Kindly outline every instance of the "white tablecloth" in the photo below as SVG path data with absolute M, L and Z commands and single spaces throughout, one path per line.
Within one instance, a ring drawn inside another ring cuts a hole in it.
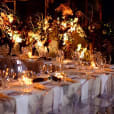
M 13 97 L 15 99 L 13 105 L 9 105 L 13 103 L 9 103 L 7 106 L 0 102 L 0 114 L 14 114 L 14 111 L 16 111 L 16 114 L 47 114 L 47 113 L 55 111 L 56 112 L 60 112 L 58 111 L 62 109 L 61 108 L 66 106 L 70 104 L 72 102 L 78 102 L 80 99 L 82 102 L 86 99 L 91 96 L 93 96 L 94 97 L 104 93 L 105 92 L 111 92 L 112 86 L 113 81 L 112 80 L 113 75 L 109 74 L 108 74 L 97 75 L 96 79 L 88 79 L 90 80 L 84 79 L 77 78 L 73 80 L 78 80 L 78 82 L 76 83 L 71 83 L 70 85 L 66 85 L 62 86 L 52 85 L 52 89 L 49 90 L 51 91 L 45 92 L 47 91 L 34 90 L 33 88 L 32 94 L 14 95 L 16 96 L 11 95 L 11 97 Z M 6 89 L 1 91 L 7 94 L 8 94 L 8 90 L 11 91 L 9 90 L 11 89 Z M 74 74 L 73 74 L 74 76 L 76 75 Z M 12 109 L 11 110 L 11 111 L 8 110 Z

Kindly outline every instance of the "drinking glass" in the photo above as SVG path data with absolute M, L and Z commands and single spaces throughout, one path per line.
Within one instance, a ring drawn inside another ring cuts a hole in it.
M 53 66 L 54 65 L 50 64 L 48 65 L 47 66 L 47 74 L 50 76 L 53 71 Z
M 59 62 L 60 71 L 62 71 L 62 66 L 64 58 L 64 54 L 63 50 L 59 50 L 57 53 L 57 59 L 56 57 L 57 62 Z
M 44 65 L 40 64 L 42 65 L 39 65 L 39 73 L 42 74 L 43 74 L 43 69 Z

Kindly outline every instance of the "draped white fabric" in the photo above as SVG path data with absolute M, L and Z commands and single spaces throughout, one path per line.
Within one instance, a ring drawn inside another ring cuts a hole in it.
M 75 78 L 77 79 L 72 78 L 74 79 L 72 80 L 78 80 L 78 82 L 64 85 L 64 84 L 60 86 L 55 84 L 56 85 L 51 85 L 51 81 L 49 87 L 53 88 L 48 91 L 44 91 L 38 90 L 33 89 L 31 94 L 23 94 L 25 93 L 18 95 L 18 94 L 14 96 L 15 95 L 9 95 L 14 98 L 14 102 L 13 105 L 11 105 L 12 103 L 8 101 L 9 103 L 7 106 L 3 103 L 7 101 L 4 101 L 0 102 L 0 114 L 14 114 L 16 110 L 16 114 L 47 114 L 47 113 L 55 111 L 57 114 L 62 108 L 62 112 L 64 109 L 64 112 L 61 113 L 64 114 L 65 111 L 64 107 L 67 106 L 73 106 L 69 103 L 76 101 L 74 102 L 81 100 L 82 102 L 89 98 L 89 97 L 93 97 L 93 98 L 101 94 L 107 93 L 111 94 L 113 88 L 114 82 L 113 73 L 111 74 L 102 74 L 95 77 L 97 78 L 88 80 L 86 79 L 81 79 Z M 11 90 L 10 88 L 8 89 L 2 90 L 2 92 L 7 94 L 10 92 L 14 91 L 16 90 Z M 68 113 L 65 114 L 72 113 L 69 111 L 72 111 L 70 108 Z M 76 76 L 72 75 L 71 74 L 71 78 Z M 98 100 L 94 102 L 99 102 L 99 100 Z M 90 106 L 86 107 L 84 108 L 90 108 L 88 107 Z M 12 108 L 12 110 L 8 110 Z M 48 88 L 48 85 L 47 86 Z

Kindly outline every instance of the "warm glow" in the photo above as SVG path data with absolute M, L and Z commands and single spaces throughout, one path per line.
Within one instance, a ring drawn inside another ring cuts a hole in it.
M 87 48 L 82 48 L 82 46 L 83 45 L 79 44 L 78 43 L 76 51 L 78 52 L 79 58 L 83 59 L 87 51 Z
M 74 23 L 77 23 L 78 22 L 78 18 L 74 18 Z
M 39 33 L 34 33 L 33 31 L 29 31 L 31 32 L 28 32 L 28 35 L 31 41 L 31 39 L 36 39 L 36 40 L 40 39 L 40 37 Z
M 64 44 L 62 45 L 65 45 L 68 40 L 68 36 L 67 33 L 64 33 L 63 38 L 64 38 L 63 41 L 64 39 Z
M 28 57 L 31 58 L 32 56 L 32 52 L 28 52 Z
M 55 75 L 57 78 L 63 79 L 64 77 L 64 75 L 62 73 L 56 72 Z
M 75 25 L 73 26 L 68 30 L 71 32 L 75 31 L 76 30 L 76 26 Z
M 13 41 L 14 39 L 15 43 L 19 43 L 22 42 L 22 38 L 21 37 L 20 38 L 21 34 L 18 34 L 18 31 L 14 31 L 15 33 L 13 35 Z
M 96 66 L 94 61 L 91 61 L 91 65 L 94 69 Z
M 45 25 L 43 29 L 46 31 L 47 30 L 49 26 L 48 19 L 45 19 L 44 21 Z
M 37 42 L 38 47 L 42 47 L 43 45 L 44 44 L 40 41 Z
M 25 85 L 29 85 L 32 84 L 32 79 L 31 79 L 27 77 L 23 76 L 22 79 L 22 80 Z
M 3 21 L 1 17 L 0 18 L 0 26 L 3 25 Z
M 61 24 L 65 29 L 67 27 L 67 23 L 66 22 L 62 22 Z
M 84 56 L 87 50 L 87 48 L 83 48 L 83 49 L 80 54 L 80 58 L 84 58 Z
M 79 36 L 83 38 L 83 37 L 87 37 L 85 33 L 80 25 L 77 25 L 76 30 L 79 35 Z
M 59 4 L 61 5 L 57 8 L 56 9 L 57 12 L 62 12 L 62 15 L 65 16 L 69 15 L 73 15 L 73 13 L 72 9 L 68 6 L 64 4 Z
M 14 19 L 12 14 L 9 14 L 8 17 L 10 23 L 12 23 Z
M 77 47 L 77 51 L 80 51 L 82 46 L 80 45 L 82 44 L 78 44 Z

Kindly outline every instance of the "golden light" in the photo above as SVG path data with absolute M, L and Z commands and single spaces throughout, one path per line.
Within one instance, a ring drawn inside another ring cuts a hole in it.
M 72 32 L 76 30 L 76 25 L 75 25 L 71 26 L 71 28 L 69 30 L 69 32 Z
M 61 24 L 65 29 L 67 27 L 67 23 L 66 22 L 62 22 Z
M 15 43 L 19 43 L 22 42 L 22 38 L 21 37 L 20 38 L 21 34 L 18 34 L 18 31 L 14 31 L 13 37 L 13 41 L 14 39 Z
M 91 67 L 95 69 L 99 69 L 98 68 L 93 60 L 92 62 L 91 60 Z
M 65 30 L 67 27 L 67 22 L 66 21 L 62 21 L 61 24 L 61 26 L 60 26 L 62 30 Z
M 87 48 L 82 48 L 82 46 L 83 45 L 79 44 L 78 43 L 76 51 L 78 52 L 79 58 L 83 59 L 84 58 L 86 53 L 87 53 Z
M 32 79 L 29 78 L 25 76 L 24 77 L 23 75 L 22 80 L 25 85 L 31 85 L 32 83 Z
M 44 25 L 45 24 L 43 28 L 45 31 L 47 30 L 49 26 L 48 19 L 47 17 L 44 21 Z
M 7 67 L 5 74 L 5 76 L 8 76 L 8 73 L 9 69 Z
M 38 32 L 36 33 L 35 33 L 32 31 L 28 32 L 28 34 L 29 39 L 28 43 L 32 43 L 32 41 L 36 40 L 38 42 L 36 43 L 38 47 L 40 45 L 41 47 L 41 44 L 38 43 L 40 39 L 41 36 L 40 36 Z
M 64 11 L 63 12 L 63 16 L 69 15 L 73 15 L 73 13 L 71 9 L 67 7 L 67 9 L 66 7 Z
M 87 48 L 83 48 L 82 52 L 81 50 L 80 58 L 84 58 L 84 56 L 87 50 Z
M 1 16 L 2 18 L 6 18 L 6 14 L 3 12 L 1 12 Z
M 0 25 L 3 25 L 3 20 L 0 16 Z
M 28 52 L 28 57 L 31 58 L 32 56 L 32 52 Z
M 14 19 L 13 16 L 13 14 L 9 14 L 8 17 L 10 23 L 12 23 Z
M 42 47 L 43 45 L 44 44 L 40 41 L 37 42 L 38 47 Z
M 80 25 L 77 25 L 76 30 L 79 35 L 79 36 L 83 38 L 83 37 L 87 37 L 85 33 Z
M 92 67 L 96 67 L 95 62 L 93 61 L 91 61 L 91 65 Z
M 63 45 L 65 45 L 68 40 L 68 36 L 67 33 L 64 33 L 63 38 L 65 39 L 63 39 L 64 41 Z
M 10 29 L 7 31 L 9 36 L 12 37 L 13 35 L 11 30 Z
M 74 23 L 77 23 L 78 22 L 78 18 L 74 18 Z
M 79 44 L 77 45 L 77 49 L 75 50 L 80 51 L 82 47 L 82 46 L 83 45 Z
M 64 4 L 60 4 L 60 6 L 55 9 L 57 12 L 62 12 L 62 15 L 65 16 L 69 15 L 73 15 L 73 13 L 72 9 L 68 6 Z
M 57 78 L 62 79 L 64 78 L 63 74 L 58 72 L 56 72 L 55 75 Z
M 22 42 L 22 39 L 18 36 L 20 35 L 15 35 L 17 36 L 13 37 L 13 40 L 17 43 L 18 43 Z

